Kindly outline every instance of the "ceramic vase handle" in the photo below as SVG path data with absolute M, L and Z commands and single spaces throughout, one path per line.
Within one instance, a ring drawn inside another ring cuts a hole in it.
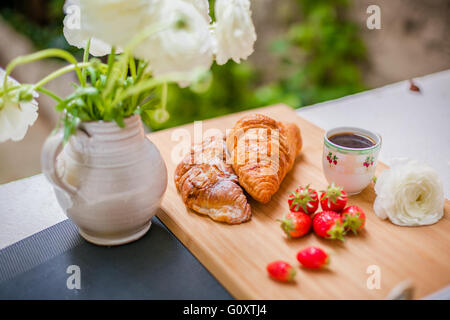
M 56 169 L 56 159 L 58 155 L 61 152 L 63 144 L 64 134 L 63 130 L 60 130 L 55 133 L 50 135 L 46 140 L 43 147 L 41 157 L 41 162 L 42 170 L 47 179 L 56 187 L 64 191 L 70 195 L 76 193 L 76 189 L 63 181 L 58 175 Z

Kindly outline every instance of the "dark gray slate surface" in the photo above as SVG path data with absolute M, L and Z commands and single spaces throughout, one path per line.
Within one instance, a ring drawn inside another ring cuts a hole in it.
M 230 295 L 217 281 L 166 227 L 155 216 L 150 231 L 141 239 L 133 243 L 116 247 L 101 247 L 90 244 L 80 237 L 74 225 L 69 219 L 10 246 L 0 251 L 0 299 L 233 299 Z M 66 283 L 69 275 L 66 271 L 69 265 L 78 265 L 81 271 L 81 289 L 68 290 Z

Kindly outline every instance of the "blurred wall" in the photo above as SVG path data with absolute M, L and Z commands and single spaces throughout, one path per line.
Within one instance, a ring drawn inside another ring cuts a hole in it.
M 352 18 L 360 24 L 362 35 L 368 49 L 369 63 L 364 74 L 366 84 L 370 87 L 378 87 L 383 85 L 448 69 L 450 68 L 450 0 L 356 0 L 350 13 Z M 366 10 L 370 4 L 379 4 L 381 11 L 381 30 L 369 30 L 366 26 L 367 15 Z

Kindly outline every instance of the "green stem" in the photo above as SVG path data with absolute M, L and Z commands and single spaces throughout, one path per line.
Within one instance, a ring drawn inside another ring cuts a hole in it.
M 58 102 L 58 103 L 63 101 L 63 99 L 51 91 L 42 87 L 40 87 L 35 90 L 39 92 L 45 94 L 53 99 Z
M 91 41 L 91 38 L 89 38 L 87 42 L 86 47 L 84 51 L 83 59 L 83 63 L 87 63 L 89 58 L 89 54 Z M 82 80 L 81 85 L 84 86 L 86 85 L 86 69 L 83 69 L 82 72 Z
M 82 81 L 82 78 L 80 70 L 77 65 L 78 63 L 74 56 L 66 51 L 59 49 L 47 49 L 29 55 L 17 57 L 10 62 L 7 66 L 5 72 L 5 76 L 3 84 L 3 87 L 6 92 L 7 88 L 7 78 L 15 67 L 43 59 L 51 57 L 58 57 L 64 59 L 75 66 L 75 69 L 80 82 Z
M 136 68 L 135 61 L 133 57 L 130 57 L 129 60 L 129 66 L 130 64 L 129 68 L 131 73 L 131 75 L 134 81 L 136 78 Z
M 168 85 L 166 81 L 162 86 L 162 94 L 161 103 L 162 109 L 166 109 L 168 93 Z
M 151 76 L 148 71 L 146 74 L 145 71 L 146 67 L 147 69 L 148 63 L 141 60 L 138 61 L 137 72 L 136 81 L 134 82 L 140 81 L 140 79 L 144 77 L 146 75 Z
M 114 100 L 113 105 L 129 97 L 163 84 L 167 84 L 169 82 L 179 82 L 187 79 L 181 75 L 171 75 L 161 76 L 162 77 L 148 79 L 143 81 L 135 86 L 129 88 L 122 93 Z
M 5 94 L 10 91 L 12 91 L 21 87 L 21 85 L 14 85 L 16 86 L 8 87 L 7 90 L 0 90 L 0 97 L 4 94 Z
M 57 70 L 52 73 L 48 75 L 33 86 L 33 89 L 36 90 L 52 80 L 64 74 L 81 68 L 83 69 L 93 64 L 88 62 L 89 63 L 80 63 L 76 65 L 69 65 Z
M 111 52 L 108 56 L 108 67 L 106 77 L 106 87 L 103 93 L 102 94 L 105 100 L 109 93 L 110 87 L 112 90 L 112 84 L 110 83 L 114 83 L 110 80 L 111 76 L 113 67 L 115 63 L 116 50 L 114 46 L 113 46 L 111 50 Z
M 130 62 L 130 69 L 132 74 L 133 80 L 133 84 L 134 84 L 138 83 L 142 76 L 143 72 L 144 71 L 140 69 L 142 65 L 142 61 L 140 60 L 138 60 L 138 64 L 136 68 L 134 57 L 131 57 Z M 131 99 L 131 106 L 134 107 L 137 105 L 139 97 L 139 95 L 133 95 Z
M 141 105 L 139 107 L 141 110 L 145 110 L 155 102 L 151 99 L 149 99 L 149 100 L 145 102 Z
M 108 66 L 107 74 L 107 78 L 108 80 L 112 71 L 112 68 L 115 63 L 116 49 L 114 45 L 111 50 L 111 52 L 108 56 L 107 64 Z

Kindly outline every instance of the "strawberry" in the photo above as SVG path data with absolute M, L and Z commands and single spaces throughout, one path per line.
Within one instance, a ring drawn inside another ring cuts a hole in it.
M 330 210 L 334 211 L 339 212 L 343 210 L 347 202 L 347 195 L 343 188 L 339 187 L 332 183 L 327 189 L 326 191 L 322 191 L 320 199 L 320 203 L 323 210 Z
M 333 211 L 327 210 L 329 211 L 323 211 L 316 214 L 313 219 L 313 228 L 315 233 L 319 236 L 328 239 L 338 239 L 344 242 L 344 227 L 343 220 L 342 216 L 338 213 Z
M 281 222 L 281 227 L 286 234 L 287 234 L 289 238 L 297 238 L 302 236 L 309 232 L 312 224 L 312 220 L 310 216 L 302 212 L 290 212 L 281 220 L 276 220 Z
M 344 226 L 346 230 L 350 230 L 355 234 L 356 234 L 364 228 L 366 217 L 364 211 L 359 207 L 355 205 L 353 205 L 345 208 L 342 212 L 344 224 Z
M 308 247 L 298 252 L 297 256 L 297 260 L 300 262 L 303 267 L 314 269 L 318 269 L 323 267 L 329 264 L 329 256 L 325 251 L 320 248 L 316 247 Z
M 288 263 L 283 261 L 275 261 L 273 262 L 268 264 L 266 268 L 270 276 L 275 280 L 283 282 L 292 282 L 296 274 L 296 270 Z
M 295 192 L 291 192 L 288 198 L 289 209 L 293 212 L 303 212 L 308 214 L 312 214 L 317 210 L 319 203 L 318 195 L 317 192 L 308 186 L 304 187 L 300 187 L 295 190 Z

